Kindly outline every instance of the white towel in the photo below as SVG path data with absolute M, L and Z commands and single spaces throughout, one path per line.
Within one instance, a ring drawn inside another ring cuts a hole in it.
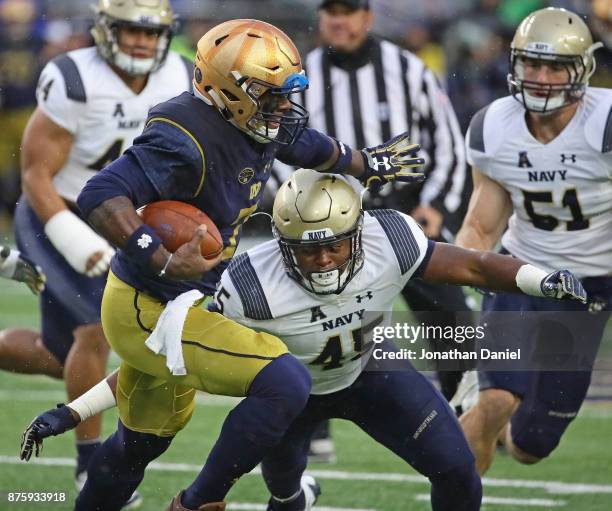
M 167 303 L 159 318 L 155 328 L 146 341 L 145 344 L 150 350 L 157 354 L 161 354 L 166 356 L 166 365 L 173 375 L 181 376 L 186 374 L 181 342 L 183 328 L 189 308 L 198 300 L 204 296 L 199 290 L 191 290 L 184 293 Z

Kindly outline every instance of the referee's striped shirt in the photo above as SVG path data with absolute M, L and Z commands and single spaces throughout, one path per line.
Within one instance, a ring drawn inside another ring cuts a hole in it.
M 425 157 L 427 178 L 418 197 L 420 203 L 442 207 L 449 213 L 455 212 L 461 203 L 466 173 L 466 161 L 462 134 L 451 104 L 434 75 L 417 56 L 388 41 L 371 38 L 366 42 L 365 56 L 347 59 L 342 68 L 334 64 L 328 50 L 321 46 L 306 55 L 305 68 L 310 84 L 305 93 L 305 105 L 310 114 L 309 125 L 358 149 L 377 145 L 405 131 L 409 133 L 411 140 L 422 145 L 421 155 Z

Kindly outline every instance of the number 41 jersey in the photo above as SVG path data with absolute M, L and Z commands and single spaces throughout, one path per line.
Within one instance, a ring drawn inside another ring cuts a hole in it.
M 514 255 L 546 270 L 568 269 L 580 277 L 612 275 L 612 90 L 589 87 L 572 120 L 556 138 L 547 144 L 542 144 L 532 136 L 526 124 L 524 107 L 512 97 L 499 99 L 477 113 L 471 122 L 466 141 L 469 162 L 484 174 L 498 183 L 510 193 L 514 211 L 502 240 L 502 245 Z
M 284 341 L 290 352 L 306 365 L 312 376 L 312 394 L 327 394 L 346 388 L 356 380 L 372 352 L 371 334 L 374 326 L 385 326 L 390 320 L 393 302 L 409 279 L 420 272 L 420 266 L 432 248 L 422 231 L 410 217 L 393 210 L 366 211 L 362 236 L 364 259 L 363 267 L 340 294 L 318 295 L 308 292 L 286 273 L 278 244 L 274 239 L 235 257 L 223 274 L 215 299 L 216 308 L 227 317 L 256 330 L 262 330 L 277 336 Z
M 149 76 L 146 86 L 140 94 L 135 94 L 99 55 L 95 46 L 64 53 L 49 62 L 42 71 L 37 90 L 38 107 L 55 123 L 71 133 L 75 138 L 66 162 L 54 179 L 54 184 L 60 196 L 75 203 L 79 193 L 89 178 L 118 157 L 143 130 L 149 109 L 154 105 L 178 95 L 191 87 L 192 64 L 173 52 L 169 52 L 163 65 Z

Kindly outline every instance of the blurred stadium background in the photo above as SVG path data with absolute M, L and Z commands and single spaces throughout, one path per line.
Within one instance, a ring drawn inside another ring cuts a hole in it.
M 509 42 L 519 21 L 532 10 L 547 6 L 567 7 L 586 15 L 597 38 L 612 41 L 612 24 L 593 18 L 591 0 L 542 1 L 532 0 L 370 0 L 376 16 L 375 33 L 399 43 L 419 55 L 437 73 L 449 93 L 464 131 L 474 111 L 506 93 L 507 55 Z M 61 52 L 93 44 L 89 33 L 92 21 L 91 0 L 0 0 L 0 243 L 13 245 L 12 212 L 19 195 L 19 149 L 23 128 L 35 106 L 35 90 L 39 72 L 47 61 Z M 520 510 L 552 507 L 583 511 L 608 511 L 612 509 L 612 372 L 596 372 L 589 400 L 552 458 L 535 467 L 520 466 L 501 455 L 485 483 L 485 509 Z M 15 376 L 0 372 L 0 509 L 70 509 L 69 504 L 10 504 L 5 496 L 12 491 L 66 491 L 71 502 L 76 494 L 72 485 L 73 441 L 70 435 L 48 442 L 41 464 L 19 464 L 16 455 L 21 430 L 35 414 L 65 399 L 60 383 L 41 377 Z M 316 469 L 325 490 L 320 509 L 429 510 L 427 487 L 417 475 L 351 425 L 336 426 L 339 464 Z M 172 48 L 192 58 L 196 41 L 212 25 L 231 18 L 260 18 L 280 26 L 292 37 L 303 54 L 317 45 L 317 0 L 171 0 L 180 18 L 180 27 Z M 191 424 L 148 474 L 144 484 L 145 510 L 157 510 L 196 473 L 230 405 L 226 400 L 204 398 Z M 36 300 L 22 287 L 4 280 L 0 282 L 0 329 L 12 326 L 39 326 Z M 231 509 L 265 509 L 266 494 L 260 477 L 247 477 L 230 493 Z M 612 87 L 612 51 L 608 47 L 597 53 L 599 69 L 593 83 Z M 265 221 L 245 227 L 245 234 L 259 236 L 265 231 Z M 110 412 L 106 417 L 106 433 L 112 429 L 117 416 Z M 606 354 L 612 352 L 612 332 L 608 327 Z

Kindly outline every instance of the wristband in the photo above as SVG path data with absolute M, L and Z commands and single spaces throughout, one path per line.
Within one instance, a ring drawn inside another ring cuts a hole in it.
M 541 287 L 541 284 L 544 278 L 548 275 L 546 271 L 529 264 L 525 264 L 519 268 L 515 278 L 517 287 L 525 294 L 533 296 L 545 296 Z
M 84 394 L 66 405 L 77 413 L 82 421 L 99 413 L 116 406 L 116 399 L 106 379 L 97 384 Z
M 123 250 L 131 258 L 143 264 L 148 264 L 152 256 L 162 243 L 160 238 L 150 226 L 143 224 L 134 231 L 129 237 Z
M 352 159 L 352 149 L 347 145 L 337 139 L 333 139 L 335 142 L 339 150 L 339 155 L 336 161 L 333 166 L 323 172 L 334 174 L 341 174 L 345 172 L 351 163 Z

